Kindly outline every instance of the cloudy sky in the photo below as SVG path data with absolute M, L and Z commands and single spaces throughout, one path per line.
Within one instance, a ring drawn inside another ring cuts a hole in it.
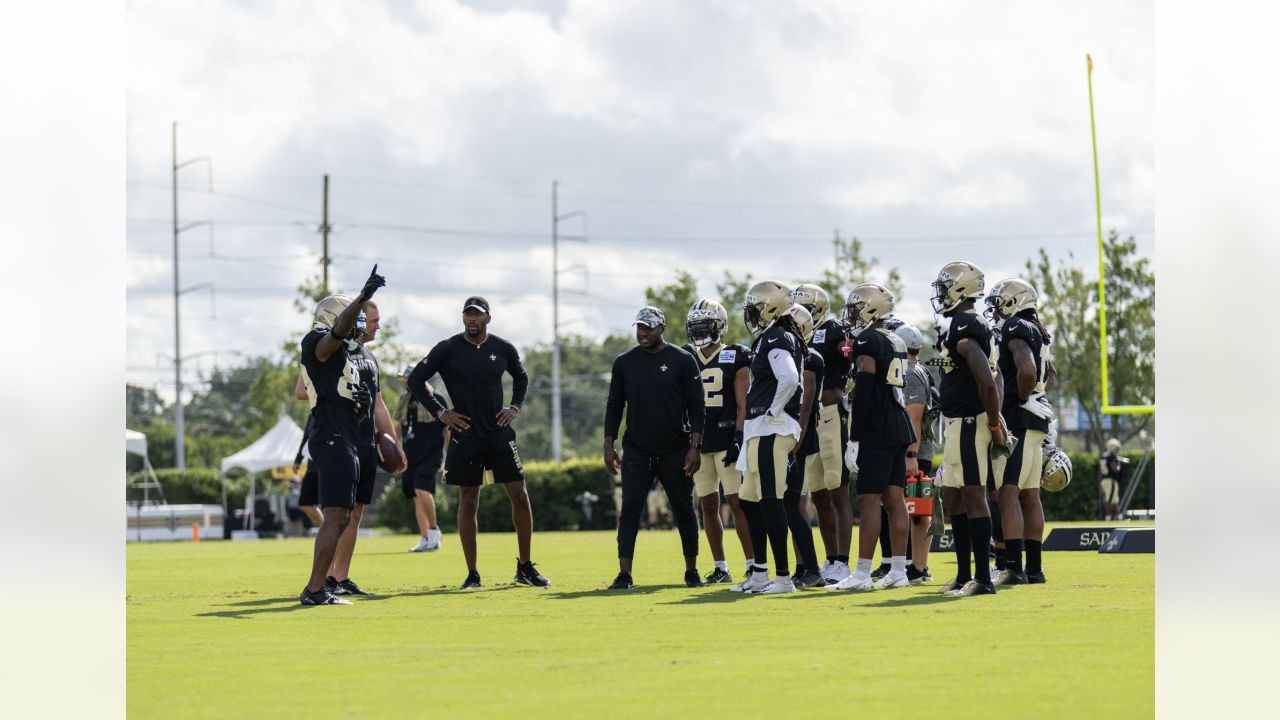
M 404 2 L 138 0 L 128 3 L 127 240 L 128 381 L 171 390 L 173 336 L 170 124 L 179 121 L 178 158 L 212 157 L 213 193 L 203 162 L 180 171 L 180 221 L 212 221 L 181 234 L 181 286 L 214 285 L 183 295 L 183 355 L 196 354 L 189 376 L 275 349 L 308 323 L 292 306 L 296 285 L 319 268 L 322 175 L 330 174 L 332 286 L 354 290 L 376 261 L 389 284 L 378 296 L 383 315 L 399 318 L 408 345 L 423 349 L 458 329 L 462 299 L 479 292 L 494 301 L 494 331 L 521 345 L 551 338 L 550 184 L 560 180 L 560 213 L 587 212 L 562 224 L 562 234 L 588 239 L 561 243 L 563 330 L 598 335 L 624 330 L 643 301 L 643 289 L 688 269 L 709 295 L 724 269 L 785 281 L 814 276 L 831 263 L 832 232 L 857 235 L 884 264 L 899 267 L 908 285 L 899 313 L 911 320 L 927 316 L 929 282 L 942 263 L 963 257 L 983 266 L 991 280 L 1016 273 L 1039 246 L 1064 262 L 1095 267 L 1093 180 L 1084 53 L 1093 54 L 1104 225 L 1137 236 L 1142 252 L 1154 252 L 1153 10 L 1150 3 L 1082 2 L 1049 6 L 1027 3 L 676 2 L 439 0 Z

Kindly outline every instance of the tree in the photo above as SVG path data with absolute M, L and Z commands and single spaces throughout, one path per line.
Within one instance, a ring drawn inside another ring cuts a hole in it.
M 645 293 L 646 304 L 656 307 L 662 311 L 666 320 L 666 332 L 668 341 L 678 345 L 684 343 L 684 322 L 689 310 L 699 299 L 696 279 L 686 271 L 680 270 L 672 283 L 654 288 L 646 288 Z
M 838 312 L 849 292 L 859 284 L 867 282 L 882 284 L 897 298 L 903 298 L 903 289 L 901 276 L 897 268 L 881 269 L 878 258 L 864 256 L 862 242 L 852 236 L 845 241 L 836 229 L 832 242 L 835 254 L 833 268 L 825 269 L 816 283 L 829 293 L 833 312 Z
M 752 275 L 748 274 L 741 278 L 737 278 L 724 270 L 723 278 L 716 286 L 722 304 L 727 310 L 729 318 L 725 336 L 725 343 L 737 343 L 750 346 L 752 336 L 744 324 L 741 309 L 745 297 L 753 283 Z
M 1073 262 L 1057 265 L 1042 248 L 1037 258 L 1027 263 L 1028 276 L 1039 290 L 1041 298 L 1039 316 L 1053 336 L 1052 347 L 1058 382 L 1052 394 L 1061 399 L 1076 398 L 1089 423 L 1085 447 L 1101 447 L 1109 435 L 1124 442 L 1152 426 L 1151 415 L 1101 415 L 1101 398 L 1097 278 L 1090 278 Z M 1149 259 L 1136 257 L 1136 242 L 1132 236 L 1122 241 L 1114 228 L 1103 247 L 1107 273 L 1109 383 L 1113 392 L 1112 404 L 1148 404 L 1154 401 L 1154 278 Z
M 147 388 L 126 383 L 126 428 L 137 428 L 147 426 L 164 417 L 170 411 L 155 388 Z

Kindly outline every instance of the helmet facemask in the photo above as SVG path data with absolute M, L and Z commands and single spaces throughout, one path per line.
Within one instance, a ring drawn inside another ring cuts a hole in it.
M 695 347 L 704 347 L 720 341 L 723 329 L 717 318 L 711 317 L 697 317 L 686 322 L 686 333 L 689 341 Z

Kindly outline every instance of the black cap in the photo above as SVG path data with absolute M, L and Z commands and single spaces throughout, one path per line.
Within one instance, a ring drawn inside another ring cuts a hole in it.
M 487 314 L 490 314 L 490 306 L 488 301 L 482 296 L 472 296 L 467 299 L 464 304 L 464 312 L 473 307 L 478 309 Z

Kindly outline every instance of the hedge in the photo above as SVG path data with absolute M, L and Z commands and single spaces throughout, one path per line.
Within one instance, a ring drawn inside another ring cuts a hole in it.
M 163 492 L 164 500 L 170 504 L 222 504 L 222 475 L 218 470 L 207 468 L 188 468 L 184 470 L 166 468 L 155 471 Z M 243 507 L 248 494 L 250 479 L 248 475 L 241 475 L 227 479 L 228 504 L 233 508 Z M 126 499 L 130 501 L 142 500 L 143 490 L 126 485 Z M 135 473 L 127 478 L 129 484 L 145 479 L 145 473 Z M 261 495 L 265 490 L 264 483 L 259 482 L 257 490 Z M 154 500 L 158 500 L 157 493 L 152 489 L 149 496 Z
M 1041 492 L 1046 519 L 1050 521 L 1085 520 L 1097 519 L 1099 495 L 1098 473 L 1099 455 L 1095 453 L 1069 453 L 1072 464 L 1072 478 L 1070 483 L 1062 492 Z M 1151 461 L 1133 497 L 1131 508 L 1147 508 L 1148 490 L 1154 480 L 1156 470 L 1154 453 Z M 1143 454 L 1141 451 L 1120 453 L 1130 460 L 1121 488 L 1122 497 Z

